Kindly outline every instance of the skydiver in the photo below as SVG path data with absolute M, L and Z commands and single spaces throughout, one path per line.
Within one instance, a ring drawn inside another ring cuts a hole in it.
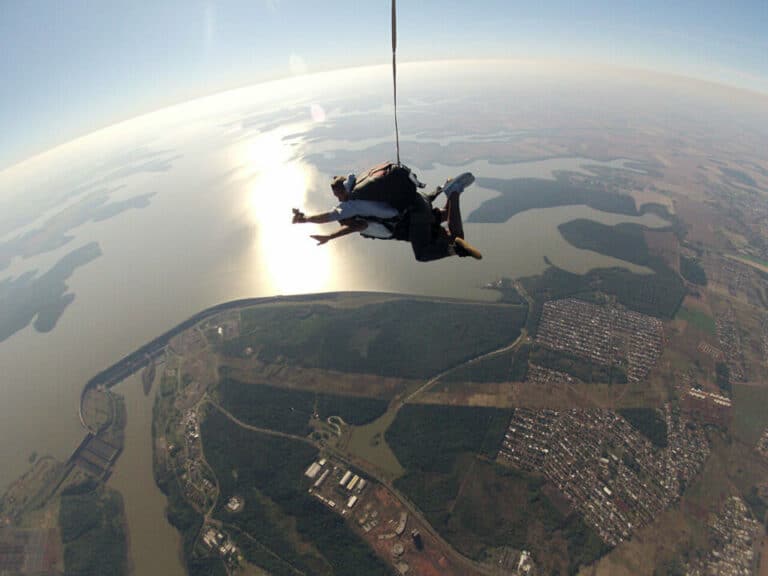
M 372 238 L 406 240 L 410 242 L 417 261 L 431 261 L 454 255 L 482 258 L 481 254 L 465 240 L 459 202 L 460 193 L 475 180 L 471 173 L 464 173 L 453 179 L 449 179 L 444 187 L 438 187 L 432 194 L 426 195 L 419 193 L 416 187 L 424 187 L 407 168 L 391 164 L 383 164 L 372 169 L 358 181 L 352 174 L 349 178 L 336 177 L 330 187 L 340 203 L 329 212 L 308 216 L 294 208 L 293 223 L 317 223 L 340 222 L 342 229 L 330 235 L 311 235 L 320 245 L 339 237 L 357 232 L 366 237 Z M 445 193 L 447 200 L 444 209 L 440 210 L 432 207 L 432 202 L 441 193 Z M 447 230 L 440 225 L 447 221 Z

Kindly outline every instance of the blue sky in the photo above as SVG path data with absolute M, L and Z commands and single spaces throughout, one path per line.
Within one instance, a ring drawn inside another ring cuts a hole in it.
M 298 73 L 388 62 L 390 51 L 389 0 L 221 0 L 0 0 L 0 169 L 93 130 L 157 108 L 222 90 Z M 708 79 L 768 93 L 768 2 L 764 0 L 633 0 L 557 0 L 523 3 L 512 0 L 399 0 L 399 58 L 403 61 L 469 57 L 575 59 L 651 69 Z

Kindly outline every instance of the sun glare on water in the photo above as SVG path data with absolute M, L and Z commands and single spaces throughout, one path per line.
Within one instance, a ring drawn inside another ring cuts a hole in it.
M 258 135 L 246 143 L 243 149 L 244 164 L 249 173 L 248 211 L 256 232 L 256 251 L 258 255 L 258 269 L 253 271 L 259 276 L 260 284 L 275 294 L 286 294 L 323 291 L 329 288 L 332 264 L 330 251 L 316 249 L 308 236 L 312 230 L 307 226 L 295 226 L 291 224 L 291 208 L 303 208 L 313 176 L 310 167 L 300 159 L 295 148 L 284 139 L 283 129 Z

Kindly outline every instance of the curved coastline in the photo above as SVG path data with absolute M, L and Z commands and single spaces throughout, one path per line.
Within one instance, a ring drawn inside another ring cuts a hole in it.
M 110 388 L 141 369 L 160 355 L 171 338 L 201 321 L 220 312 L 243 306 L 260 304 L 268 302 L 295 298 L 291 296 L 274 296 L 270 297 L 240 299 L 218 304 L 199 312 L 127 355 L 111 366 L 99 372 L 88 381 L 81 392 L 78 411 L 81 424 L 86 430 L 92 432 L 85 421 L 83 413 L 83 402 L 88 391 L 100 385 Z
M 147 365 L 150 361 L 154 361 L 163 351 L 171 338 L 200 322 L 221 312 L 237 308 L 274 302 L 307 301 L 338 298 L 344 296 L 374 294 L 382 296 L 392 296 L 419 297 L 417 296 L 383 292 L 354 292 L 331 292 L 310 294 L 284 295 L 233 300 L 215 305 L 195 314 L 166 332 L 124 357 L 111 366 L 99 372 L 88 381 L 81 392 L 78 411 L 81 424 L 88 432 L 95 433 L 86 423 L 83 413 L 83 402 L 88 391 L 98 386 L 104 386 L 109 389 Z

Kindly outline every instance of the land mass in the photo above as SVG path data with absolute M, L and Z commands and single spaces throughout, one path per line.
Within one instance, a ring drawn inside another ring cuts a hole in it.
M 476 185 L 499 192 L 500 196 L 487 200 L 467 217 L 467 222 L 490 223 L 500 223 L 506 221 L 516 214 L 532 209 L 581 204 L 607 212 L 630 215 L 638 215 L 634 199 L 630 196 L 613 191 L 593 179 L 578 178 L 560 174 L 556 180 L 549 180 L 534 178 L 503 179 L 495 178 L 477 178 Z
M 728 419 L 732 395 L 741 411 L 752 393 L 737 380 L 737 359 L 706 364 L 700 360 L 711 348 L 691 348 L 689 338 L 699 338 L 705 315 L 694 302 L 676 314 L 685 291 L 682 281 L 639 226 L 602 227 L 592 239 L 593 222 L 579 221 L 564 226 L 574 243 L 643 264 L 654 270 L 639 293 L 627 284 L 626 271 L 598 270 L 580 277 L 552 267 L 539 277 L 497 283 L 503 297 L 499 304 L 385 294 L 343 293 L 233 301 L 202 311 L 95 376 L 84 388 L 80 413 L 89 433 L 64 467 L 53 467 L 32 499 L 19 506 L 4 497 L 2 512 L 17 521 L 37 509 L 59 506 L 58 531 L 66 574 L 79 567 L 114 565 L 116 574 L 128 568 L 120 502 L 102 483 L 118 455 L 125 410 L 110 388 L 135 372 L 156 365 L 159 385 L 153 419 L 154 477 L 168 499 L 167 518 L 182 534 L 184 560 L 190 574 L 272 573 L 367 574 L 391 573 L 496 575 L 523 562 L 542 572 L 573 573 L 599 563 L 661 513 L 694 502 L 713 480 L 705 462 L 722 454 L 723 438 L 758 438 L 767 418 L 751 412 L 732 431 Z M 755 483 L 760 468 L 752 465 L 739 485 L 747 504 L 764 515 L 768 508 Z M 670 389 L 668 382 L 687 380 L 669 374 L 696 359 L 704 386 Z M 717 336 L 729 338 L 725 321 L 718 315 Z M 657 557 L 657 568 L 675 560 L 668 554 Z M 692 542 L 678 539 L 676 546 L 692 550 Z M 707 398 L 723 407 L 705 409 Z M 678 321 L 691 328 L 679 334 Z

